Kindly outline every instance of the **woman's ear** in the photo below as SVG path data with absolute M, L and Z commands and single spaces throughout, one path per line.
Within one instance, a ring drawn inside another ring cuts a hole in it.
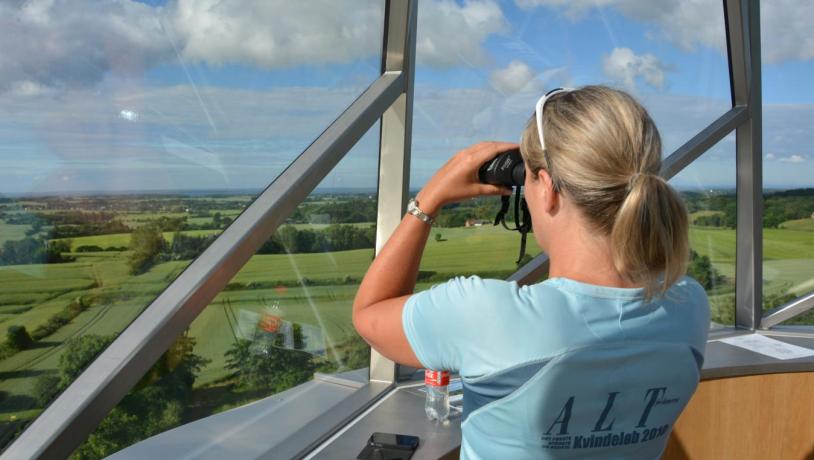
M 553 181 L 549 173 L 544 169 L 539 169 L 537 178 L 540 183 L 541 203 L 546 213 L 552 213 L 556 210 L 559 203 L 559 194 L 555 191 Z

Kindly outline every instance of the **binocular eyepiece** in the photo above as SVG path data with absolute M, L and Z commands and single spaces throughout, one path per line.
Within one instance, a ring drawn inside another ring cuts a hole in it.
M 524 163 L 521 155 L 519 149 L 513 149 L 501 153 L 491 160 L 483 164 L 479 169 L 478 176 L 481 183 L 511 187 L 520 187 L 524 185 L 525 175 Z

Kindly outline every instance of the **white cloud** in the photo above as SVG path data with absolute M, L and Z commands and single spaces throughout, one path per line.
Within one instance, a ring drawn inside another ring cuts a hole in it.
M 642 78 L 648 85 L 658 88 L 663 87 L 665 79 L 665 70 L 668 68 L 657 58 L 651 54 L 636 55 L 630 48 L 614 48 L 610 55 L 603 56 L 603 72 L 610 78 L 623 84 L 629 88 L 634 88 L 636 83 L 637 78 Z
M 613 7 L 631 19 L 656 25 L 659 29 L 655 36 L 673 43 L 686 50 L 691 50 L 700 45 L 710 47 L 725 53 L 726 43 L 722 4 L 719 0 L 529 0 L 515 0 L 518 5 L 524 8 L 545 6 L 564 9 L 567 16 L 574 20 L 581 19 L 590 8 Z M 760 9 L 762 31 L 761 35 L 763 60 L 769 64 L 790 60 L 808 60 L 814 58 L 814 28 L 810 27 L 814 19 L 814 2 L 794 0 L 775 0 L 761 2 Z
M 174 8 L 173 23 L 184 58 L 218 65 L 232 63 L 249 63 L 268 68 L 281 68 L 314 63 L 341 63 L 372 56 L 379 52 L 383 4 L 373 0 L 360 1 L 352 7 L 343 2 L 329 1 L 250 0 L 224 2 L 219 0 L 179 0 Z
M 537 74 L 524 62 L 515 60 L 509 63 L 507 67 L 493 71 L 490 77 L 490 83 L 495 89 L 504 94 L 513 94 L 521 91 L 528 86 L 537 86 L 536 81 Z
M 267 0 L 248 0 L 224 2 L 217 0 L 172 0 L 164 7 L 155 7 L 128 0 L 55 2 L 50 0 L 32 0 L 25 2 L 0 2 L 0 92 L 13 91 L 20 95 L 36 95 L 50 88 L 88 88 L 98 84 L 111 73 L 138 79 L 155 66 L 180 60 L 211 65 L 244 64 L 272 69 L 351 62 L 380 56 L 383 24 L 383 2 L 376 0 L 357 0 L 352 4 L 331 0 L 309 1 Z M 493 0 L 467 0 L 460 4 L 453 0 L 429 0 L 420 4 L 416 57 L 419 63 L 439 68 L 462 66 L 480 66 L 490 63 L 483 45 L 490 35 L 504 32 L 509 27 L 498 3 Z
M 461 5 L 452 0 L 437 0 L 419 3 L 416 57 L 419 63 L 441 68 L 445 68 L 462 65 L 479 66 L 487 63 L 488 59 L 482 47 L 483 42 L 491 35 L 505 32 L 508 28 L 508 24 L 499 5 L 494 0 L 467 0 Z
M 781 157 L 780 160 L 781 162 L 792 163 L 802 163 L 806 161 L 806 158 L 800 155 L 796 154 L 786 157 Z
M 0 2 L 0 92 L 11 90 L 22 95 L 37 95 L 47 87 L 86 87 L 99 82 L 109 72 L 131 74 L 144 70 L 169 57 L 169 51 L 162 39 L 162 31 L 157 16 L 162 10 L 139 3 L 124 0 L 101 2 L 86 0 L 78 0 L 71 2 L 55 2 L 47 0 L 33 0 L 26 2 Z
M 553 85 L 560 86 L 571 86 L 571 76 L 568 66 L 551 68 L 538 72 L 530 67 L 525 61 L 513 60 L 506 67 L 494 70 L 489 77 L 489 84 L 504 97 L 503 103 L 512 105 L 516 102 L 522 103 L 524 111 L 529 97 L 539 96 L 548 87 Z
M 772 161 L 770 160 L 775 160 L 777 158 L 775 154 L 771 153 L 769 153 L 766 155 L 766 159 Z

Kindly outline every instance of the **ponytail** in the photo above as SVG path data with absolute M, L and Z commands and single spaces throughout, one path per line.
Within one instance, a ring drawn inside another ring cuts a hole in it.
M 646 297 L 650 298 L 654 293 L 662 294 L 685 274 L 688 263 L 689 246 L 688 237 L 688 219 L 686 209 L 676 191 L 659 176 L 646 173 L 636 173 L 630 179 L 627 194 L 619 209 L 611 229 L 611 243 L 614 265 L 618 272 L 633 282 L 645 287 Z

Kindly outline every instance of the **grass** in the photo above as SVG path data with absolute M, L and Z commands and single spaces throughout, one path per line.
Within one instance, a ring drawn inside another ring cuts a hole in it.
M 781 228 L 786 229 L 793 230 L 810 231 L 814 231 L 814 218 L 809 218 L 807 219 L 803 219 L 793 220 L 787 221 L 781 224 Z
M 0 219 L 0 246 L 7 241 L 20 240 L 26 237 L 25 232 L 31 227 L 28 225 L 23 225 L 7 224 L 4 220 Z

